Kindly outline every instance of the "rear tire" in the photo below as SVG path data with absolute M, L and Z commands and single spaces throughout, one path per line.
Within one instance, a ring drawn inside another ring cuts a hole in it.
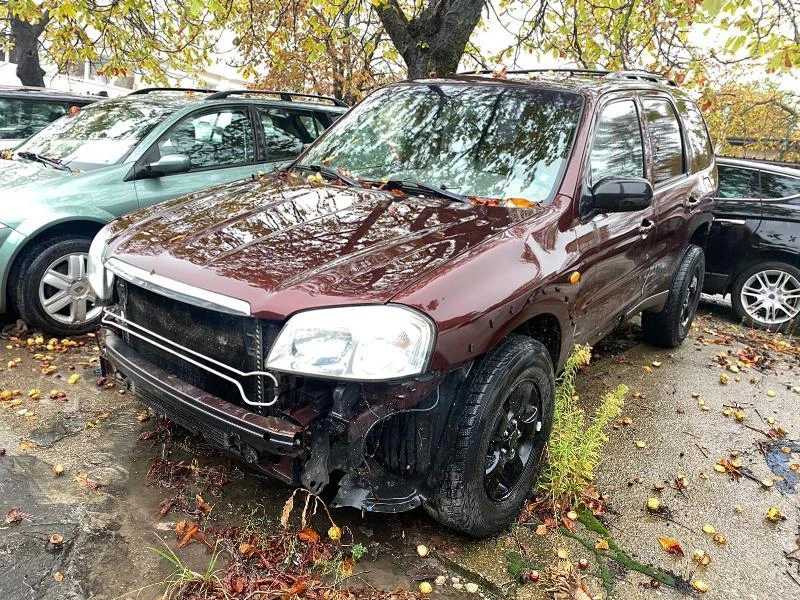
M 679 346 L 688 334 L 698 306 L 703 285 L 705 269 L 704 251 L 698 246 L 690 244 L 685 251 L 674 276 L 664 308 L 658 313 L 646 312 L 642 313 L 642 328 L 645 340 L 650 345 L 672 348 Z
M 14 267 L 11 285 L 12 306 L 16 308 L 21 318 L 31 326 L 52 335 L 65 336 L 84 334 L 95 329 L 100 321 L 100 307 L 94 303 L 94 297 L 86 279 L 86 258 L 92 239 L 76 236 L 64 236 L 41 241 L 27 248 Z
M 459 392 L 458 402 L 465 406 L 456 426 L 456 439 L 439 488 L 424 505 L 430 515 L 444 525 L 475 538 L 493 535 L 514 522 L 531 491 L 543 463 L 544 451 L 552 426 L 555 390 L 554 370 L 548 350 L 539 342 L 521 335 L 510 335 L 479 362 Z
M 755 264 L 751 266 L 736 277 L 731 292 L 731 301 L 735 314 L 749 326 L 776 331 L 784 331 L 792 329 L 798 325 L 797 315 L 800 310 L 800 270 L 789 264 L 777 261 L 772 261 Z M 779 302 L 784 309 L 773 309 L 771 313 L 770 308 L 776 306 Z M 769 294 L 781 294 L 773 298 L 769 298 Z M 793 311 L 795 315 L 789 316 Z

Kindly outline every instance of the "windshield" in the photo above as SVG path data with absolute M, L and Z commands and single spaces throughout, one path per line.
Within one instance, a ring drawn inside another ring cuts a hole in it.
M 119 162 L 157 124 L 176 109 L 176 105 L 165 105 L 143 102 L 119 101 L 107 101 L 82 108 L 77 114 L 65 116 L 52 123 L 17 148 L 15 153 L 30 153 L 58 161 L 63 165 L 88 170 L 104 167 Z
M 477 200 L 521 198 L 533 203 L 548 200 L 554 192 L 570 150 L 581 112 L 582 98 L 573 93 L 498 85 L 429 84 L 386 87 L 370 96 L 341 119 L 328 134 L 311 147 L 300 165 L 324 165 L 350 174 L 358 179 L 413 182 L 441 188 Z

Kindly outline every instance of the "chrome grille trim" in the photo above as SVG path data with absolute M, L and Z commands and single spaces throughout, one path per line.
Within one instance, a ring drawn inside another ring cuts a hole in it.
M 251 307 L 248 302 L 206 290 L 187 284 L 182 283 L 126 263 L 113 257 L 106 261 L 104 265 L 111 273 L 132 284 L 150 291 L 191 305 L 235 315 L 252 316 Z
M 278 400 L 278 380 L 272 373 L 265 371 L 258 371 L 244 372 L 175 342 L 127 319 L 111 308 L 104 308 L 101 324 L 111 326 L 122 331 L 175 356 L 197 367 L 207 371 L 233 384 L 237 389 L 242 400 L 247 404 L 253 406 L 273 406 Z M 233 377 L 189 357 L 152 339 L 148 335 L 181 350 L 186 353 L 193 355 L 241 377 L 266 377 L 270 379 L 276 392 L 271 401 L 267 402 L 253 401 L 248 398 L 240 382 Z

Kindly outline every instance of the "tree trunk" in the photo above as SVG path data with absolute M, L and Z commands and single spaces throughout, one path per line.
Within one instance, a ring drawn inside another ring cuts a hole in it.
M 390 38 L 406 64 L 409 79 L 429 77 L 432 73 L 441 76 L 456 72 L 461 58 L 471 35 L 480 20 L 484 0 L 431 0 L 431 4 L 411 20 L 407 18 L 396 0 L 389 0 L 374 7 Z
M 45 15 L 38 23 L 31 23 L 15 18 L 10 19 L 11 29 L 14 45 L 8 57 L 17 64 L 16 73 L 23 86 L 31 86 L 44 87 L 44 77 L 45 72 L 40 65 L 38 50 L 39 44 L 39 37 L 43 32 L 49 19 Z

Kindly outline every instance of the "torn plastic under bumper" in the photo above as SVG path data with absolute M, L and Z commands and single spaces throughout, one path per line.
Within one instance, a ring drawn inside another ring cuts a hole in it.
M 264 452 L 277 456 L 294 457 L 302 455 L 306 450 L 304 440 L 305 431 L 303 427 L 286 419 L 256 414 L 205 392 L 164 371 L 155 365 L 144 359 L 114 332 L 104 328 L 99 336 L 102 347 L 101 362 L 105 374 L 110 377 L 124 378 L 138 399 L 158 413 L 165 415 L 171 420 L 192 432 L 200 435 L 223 450 L 241 456 L 246 462 L 256 463 L 260 454 Z M 262 464 L 257 464 L 273 475 L 290 483 L 295 483 L 291 470 L 271 468 Z

